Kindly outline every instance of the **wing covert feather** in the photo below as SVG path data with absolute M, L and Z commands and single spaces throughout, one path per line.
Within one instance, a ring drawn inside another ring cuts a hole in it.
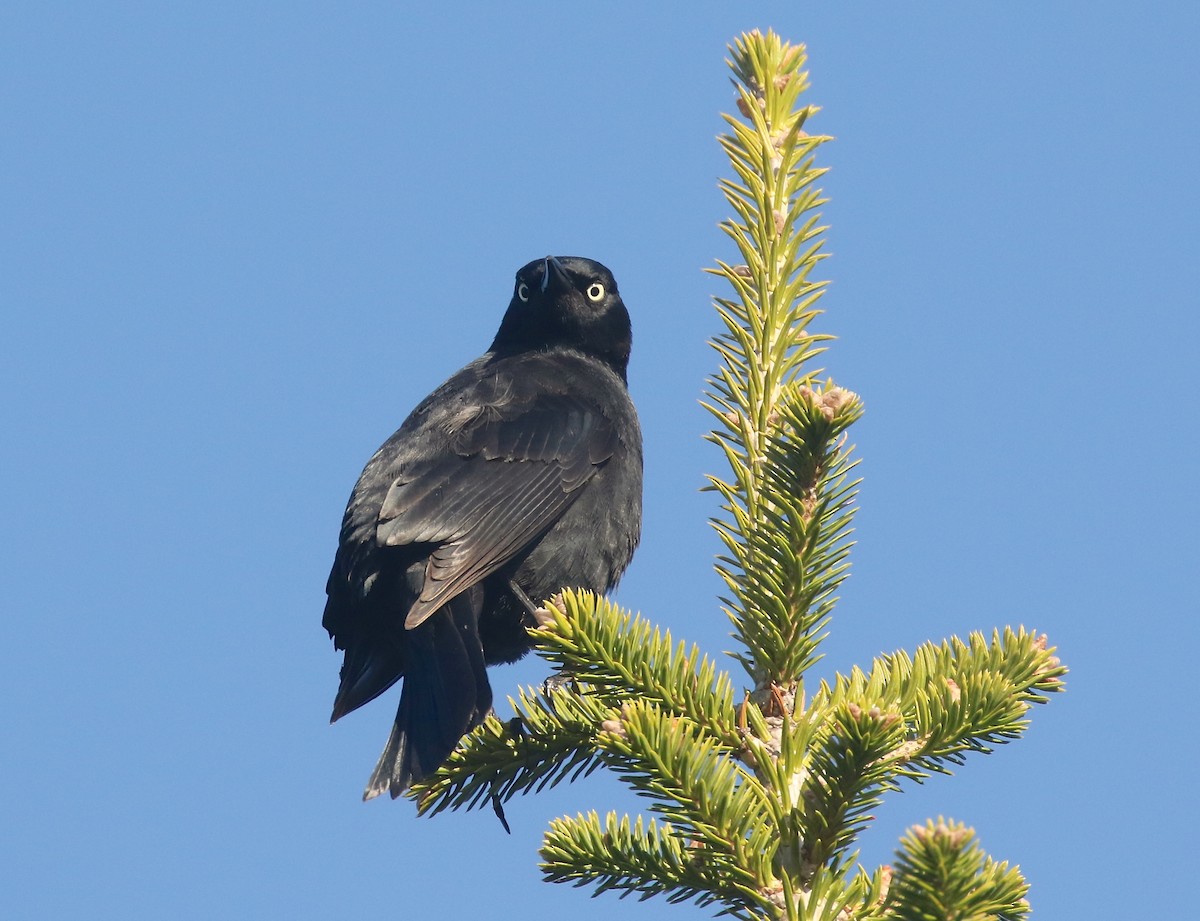
M 458 594 L 512 561 L 553 526 L 580 494 L 580 489 L 613 454 L 618 439 L 614 424 L 591 401 L 565 394 L 543 392 L 521 400 L 520 388 L 508 388 L 503 403 L 488 405 L 452 433 L 453 450 L 425 463 L 416 462 L 399 471 L 381 505 L 376 532 L 377 546 L 399 546 L 414 543 L 439 544 L 429 557 L 423 589 L 405 619 L 405 628 L 412 629 Z

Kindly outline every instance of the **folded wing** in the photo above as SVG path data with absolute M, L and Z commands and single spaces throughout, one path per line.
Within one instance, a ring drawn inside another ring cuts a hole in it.
M 612 455 L 616 444 L 615 427 L 593 404 L 568 394 L 544 394 L 486 406 L 453 433 L 452 450 L 438 458 L 403 469 L 388 489 L 379 513 L 376 537 L 379 547 L 431 544 L 422 590 L 404 619 L 407 630 L 416 627 L 457 594 L 523 555 L 564 513 L 580 494 L 581 488 Z

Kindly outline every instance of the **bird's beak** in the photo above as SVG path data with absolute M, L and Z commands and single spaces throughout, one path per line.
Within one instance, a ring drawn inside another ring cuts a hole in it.
M 560 287 L 570 287 L 570 281 L 565 272 L 561 264 L 555 257 L 547 256 L 544 261 L 544 268 L 541 286 L 541 291 L 544 295 L 550 286 L 552 275 L 556 284 Z

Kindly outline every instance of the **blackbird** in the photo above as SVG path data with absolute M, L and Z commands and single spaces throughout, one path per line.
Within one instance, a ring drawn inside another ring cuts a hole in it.
M 631 347 L 631 321 L 611 272 L 598 262 L 578 257 L 548 257 L 528 263 L 516 275 L 513 296 L 489 350 L 429 394 L 367 463 L 349 499 L 332 568 L 322 623 L 344 655 L 331 723 L 382 694 L 404 678 L 393 729 L 364 793 L 365 800 L 388 790 L 393 798 L 436 769 L 489 711 L 493 700 L 485 666 L 515 661 L 528 652 L 536 605 L 566 586 L 605 592 L 614 586 L 629 563 L 640 536 L 642 493 L 642 444 L 638 418 L 628 392 L 626 371 Z

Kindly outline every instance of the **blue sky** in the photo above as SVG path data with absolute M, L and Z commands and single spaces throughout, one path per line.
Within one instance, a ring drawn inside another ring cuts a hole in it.
M 535 849 L 551 816 L 638 805 L 607 777 L 510 804 L 511 838 L 487 812 L 417 820 L 409 803 L 358 801 L 393 714 L 391 698 L 327 726 L 339 662 L 318 622 L 343 504 L 363 462 L 426 392 L 488 345 L 521 264 L 548 253 L 593 256 L 613 268 L 636 324 L 630 382 L 647 437 L 645 538 L 618 598 L 714 653 L 731 647 L 719 608 L 703 473 L 719 466 L 697 399 L 716 359 L 705 341 L 719 330 L 702 267 L 725 256 L 718 112 L 731 106 L 724 45 L 743 29 L 768 26 L 809 46 L 817 128 L 838 138 L 825 148 L 830 289 L 818 327 L 837 335 L 827 370 L 865 398 L 867 415 L 854 431 L 864 474 L 854 567 L 817 672 L 826 675 L 895 648 L 1010 623 L 1045 630 L 1071 668 L 1068 693 L 1035 711 L 1028 737 L 886 802 L 862 845 L 865 863 L 885 861 L 906 826 L 943 814 L 969 823 L 993 855 L 1022 865 L 1038 918 L 1186 917 L 1196 862 L 1193 710 L 1196 638 L 1198 227 L 1197 9 L 1189 4 L 688 4 L 686 16 L 645 5 L 330 4 L 243 2 L 198 5 L 9 3 L 0 14 L 0 425 L 4 739 L 0 818 L 0 915 L 13 918 L 288 918 L 444 916 L 609 918 L 617 901 L 540 883 Z M 499 697 L 544 673 L 534 660 L 492 673 Z M 631 918 L 708 916 L 655 901 L 619 906 Z

